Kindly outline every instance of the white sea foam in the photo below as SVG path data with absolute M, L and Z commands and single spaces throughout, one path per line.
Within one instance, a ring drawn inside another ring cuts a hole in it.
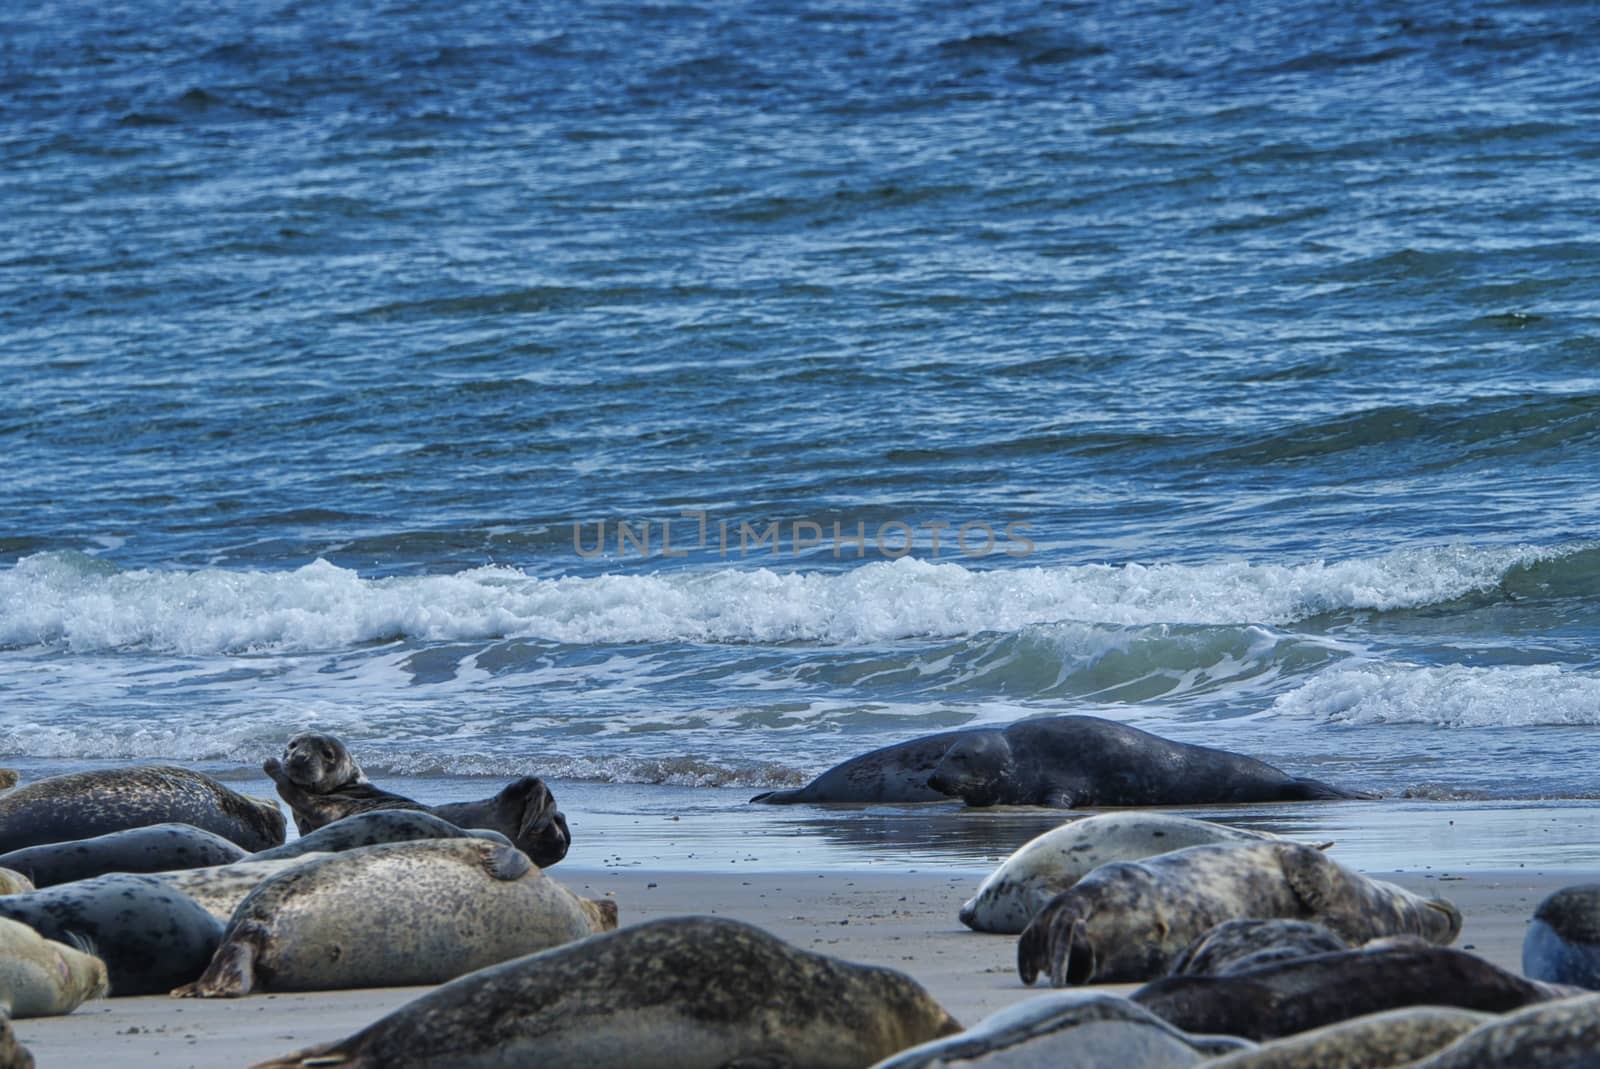
M 1425 666 L 1370 663 L 1335 668 L 1316 675 L 1293 691 L 1277 698 L 1267 715 L 1310 717 L 1325 721 L 1356 724 L 1397 723 L 1440 725 L 1451 727 L 1574 726 L 1600 724 L 1600 676 L 1551 664 L 1480 667 L 1455 665 Z
M 972 570 L 955 563 L 872 562 L 841 573 L 779 573 L 763 568 L 545 579 L 504 567 L 484 567 L 449 575 L 369 579 L 321 560 L 291 571 L 117 571 L 106 562 L 77 554 L 37 554 L 0 573 L 0 647 L 44 646 L 77 651 L 143 649 L 188 654 L 333 650 L 403 638 L 421 641 L 470 641 L 521 638 L 571 643 L 665 642 L 858 644 L 918 637 L 951 637 L 1067 621 L 1131 625 L 1161 623 L 1284 624 L 1325 612 L 1398 609 L 1434 604 L 1494 586 L 1509 568 L 1577 551 L 1526 547 L 1409 549 L 1370 559 L 1297 564 L 1093 565 Z

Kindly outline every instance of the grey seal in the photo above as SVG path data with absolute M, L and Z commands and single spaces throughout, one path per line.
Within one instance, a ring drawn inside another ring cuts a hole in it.
M 1251 918 L 1228 921 L 1207 931 L 1184 951 L 1170 969 L 1170 975 L 1219 975 L 1242 971 L 1271 962 L 1350 949 L 1348 943 L 1322 925 L 1307 921 Z
M 251 855 L 235 843 L 215 833 L 186 824 L 166 823 L 129 829 L 87 839 L 27 847 L 0 856 L 0 866 L 28 875 L 37 889 L 115 872 L 141 873 L 210 866 L 238 861 Z
M 171 766 L 138 766 L 65 774 L 30 783 L 0 796 L 0 851 L 11 851 L 42 844 L 91 838 L 126 829 L 166 823 L 186 823 L 222 836 L 251 852 L 283 843 L 287 822 L 275 803 L 242 795 L 203 773 Z
M 1095 717 L 1073 715 L 1021 721 L 1002 729 L 974 731 L 953 742 L 926 781 L 933 789 L 962 799 L 969 806 L 1028 805 L 1064 808 L 1103 806 L 1155 806 L 1344 799 L 1368 797 L 1309 779 L 1296 778 L 1264 762 L 1222 750 L 1174 742 L 1130 726 Z
M 107 970 L 100 959 L 77 948 L 44 938 L 26 924 L 0 917 L 0 1009 L 11 1018 L 61 1015 L 70 1013 L 88 1000 L 105 996 L 108 989 Z
M 0 895 L 12 894 L 35 890 L 36 889 L 30 880 L 22 874 L 9 869 L 0 868 Z
M 223 925 L 200 905 L 150 875 L 114 874 L 22 894 L 0 897 L 0 914 L 28 925 L 49 939 L 90 945 L 105 964 L 113 997 L 164 992 L 201 974 L 222 937 Z
M 1118 812 L 1075 819 L 1034 838 L 1018 849 L 985 879 L 974 896 L 963 905 L 957 916 L 964 925 L 977 931 L 1018 934 L 1051 898 L 1068 889 L 1095 867 L 1113 861 L 1131 861 L 1191 846 L 1230 842 L 1254 842 L 1278 840 L 1278 836 L 1175 815 L 1153 812 Z
M 201 978 L 172 992 L 177 997 L 233 997 L 259 990 L 292 991 L 439 983 L 499 962 L 616 927 L 615 903 L 582 899 L 546 876 L 515 848 L 474 838 L 381 844 L 334 854 L 265 879 L 239 903 L 217 952 Z
M 1524 974 L 1533 979 L 1572 985 L 1592 990 L 1600 989 L 1600 884 L 1585 884 L 1563 888 L 1546 897 L 1537 908 L 1525 936 L 1522 951 L 1522 967 Z
M 0 768 L 0 791 L 4 791 L 9 790 L 17 786 L 20 780 L 20 776 L 18 771 L 14 769 Z
M 547 868 L 563 859 L 570 846 L 570 830 L 547 785 L 537 777 L 521 777 L 489 799 L 429 806 L 372 785 L 341 739 L 322 733 L 304 733 L 289 739 L 282 758 L 267 759 L 262 769 L 273 779 L 280 797 L 291 806 L 301 835 L 352 815 L 385 810 L 415 810 L 434 814 L 462 828 L 487 828 L 504 834 L 538 866 Z
M 384 843 L 427 839 L 482 838 L 513 846 L 509 839 L 495 831 L 460 827 L 434 814 L 420 810 L 387 809 L 360 813 L 339 819 L 284 845 L 254 854 L 249 860 L 264 861 L 292 858 L 308 853 L 332 853 Z
M 1504 1066 L 1519 1069 L 1591 1069 L 1600 1064 L 1600 995 L 1588 994 L 1534 1006 L 1484 1024 L 1433 1055 L 1408 1065 L 1407 1069 L 1482 1069 L 1487 1066 Z
M 1439 1050 L 1484 1023 L 1496 1019 L 1491 1015 L 1465 1010 L 1440 1007 L 1423 1006 L 1371 1014 L 1267 1043 L 1252 1050 L 1233 1054 L 1208 1062 L 1205 1069 L 1384 1069 L 1401 1066 Z
M 1032 983 L 1040 971 L 1048 971 L 1052 985 L 1141 981 L 1163 976 L 1195 939 L 1224 921 L 1245 918 L 1316 919 L 1348 942 L 1359 943 L 1389 935 L 1419 935 L 1432 942 L 1449 943 L 1460 930 L 1461 914 L 1445 900 L 1426 900 L 1392 884 L 1371 880 L 1340 865 L 1312 846 L 1286 842 L 1195 846 L 1135 862 L 1118 862 L 1100 866 L 1048 904 L 1018 938 L 1018 971 L 1024 983 Z
M 1255 1047 L 1251 1042 L 1231 1037 L 1188 1035 L 1126 998 L 1106 992 L 1073 991 L 1045 994 L 996 1012 L 961 1034 L 919 1045 L 878 1064 L 874 1069 L 934 1069 L 957 1066 L 990 1069 L 1059 1069 L 1064 1066 L 1122 1066 L 1137 1069 L 1183 1069 L 1216 1056 Z
M 944 801 L 948 796 L 928 786 L 928 779 L 954 742 L 973 733 L 971 729 L 940 733 L 877 749 L 850 759 L 826 771 L 801 788 L 763 792 L 749 799 L 752 803 L 771 804 L 823 803 L 903 803 Z
M 601 1069 L 723 1069 L 734 1066 L 807 1067 L 811 1069 L 859 1069 L 914 1045 L 961 1029 L 918 983 L 895 970 L 859 965 L 799 949 L 754 926 L 722 918 L 676 917 L 654 920 L 505 963 L 458 979 L 406 1005 L 346 1039 L 261 1063 L 255 1069 L 338 1065 L 353 1069 L 510 1069 L 530 1065 Z
M 1191 1031 L 1214 1031 L 1258 1040 L 1273 1039 L 1373 1013 L 1419 1005 L 1446 1006 L 1499 1014 L 1536 1002 L 1560 998 L 1576 990 L 1524 979 L 1468 952 L 1406 940 L 1384 940 L 1369 947 L 1269 963 L 1253 969 L 1220 976 L 1171 976 L 1149 983 L 1130 997 L 1180 1028 Z
M 0 1069 L 35 1069 L 35 1063 L 29 1051 L 17 1040 L 9 1018 L 0 1015 Z
M 239 903 L 268 878 L 334 854 L 312 852 L 270 860 L 246 860 L 234 864 L 151 874 L 165 885 L 191 898 L 226 926 L 230 922 Z

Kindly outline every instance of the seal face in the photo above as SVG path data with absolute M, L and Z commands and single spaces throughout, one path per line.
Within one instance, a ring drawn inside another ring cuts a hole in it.
M 795 948 L 754 926 L 713 917 L 675 917 L 650 921 L 476 972 L 424 995 L 345 1040 L 259 1064 L 258 1069 L 337 1065 L 352 1069 L 439 1069 L 461 1065 L 581 1065 L 594 1069 L 637 1069 L 645 1065 L 686 1069 L 720 1069 L 731 1066 L 805 1066 L 814 1069 L 845 1069 L 873 1064 L 912 1045 L 959 1031 L 960 1027 L 914 980 L 894 970 L 858 965 Z
M 1018 934 L 1050 899 L 1069 888 L 1099 865 L 1115 861 L 1132 861 L 1191 846 L 1227 842 L 1255 842 L 1277 840 L 1274 835 L 1164 813 L 1132 812 L 1102 814 L 1074 820 L 1034 838 L 1017 850 L 990 875 L 959 911 L 960 922 L 977 931 Z
M 1600 995 L 1584 995 L 1537 1005 L 1484 1024 L 1438 1052 L 1412 1065 L 1407 1069 L 1479 1069 L 1486 1066 L 1515 1066 L 1519 1069 L 1588 1069 L 1597 1063 L 1600 1046 Z
M 1523 942 L 1522 965 L 1524 974 L 1533 979 L 1572 985 L 1592 990 L 1600 989 L 1600 883 L 1567 887 L 1555 892 L 1542 901 L 1536 910 Z
M 130 829 L 88 839 L 29 847 L 0 855 L 0 866 L 26 874 L 38 888 L 90 878 L 112 872 L 144 873 L 225 864 L 250 856 L 247 851 L 220 835 L 187 824 L 167 823 Z
M 286 745 L 282 761 L 283 773 L 288 780 L 311 794 L 323 794 L 346 786 L 367 783 L 367 777 L 341 740 L 331 735 L 319 733 L 302 733 L 291 738 Z
M 26 924 L 0 917 L 0 1006 L 10 1018 L 62 1015 L 71 1012 L 86 1001 L 104 996 L 108 989 L 107 970 L 101 960 L 74 947 L 46 939 Z
M 1207 1063 L 1205 1069 L 1366 1069 L 1402 1066 L 1439 1050 L 1473 1029 L 1496 1018 L 1491 1015 L 1465 1010 L 1428 1006 L 1371 1014 L 1268 1043 L 1252 1051 L 1226 1056 Z
M 581 899 L 546 876 L 513 847 L 474 838 L 393 843 L 359 848 L 309 861 L 261 881 L 236 907 L 221 945 L 200 980 L 172 992 L 179 996 L 231 997 L 262 989 L 285 991 L 440 983 L 470 971 L 616 927 L 615 903 Z
M 1413 941 L 1385 939 L 1363 948 L 1270 963 L 1256 968 L 1220 976 L 1171 976 L 1148 983 L 1130 997 L 1181 1029 L 1243 1036 L 1255 1040 L 1272 1039 L 1387 1010 L 1426 1005 L 1452 1007 L 1489 1013 L 1502 1013 L 1569 994 L 1573 989 L 1528 980 L 1467 952 Z
M 878 1064 L 874 1069 L 937 1069 L 948 1066 L 1090 1066 L 1113 1065 L 1151 1069 L 1181 1069 L 1222 1054 L 1255 1048 L 1249 1041 L 1223 1036 L 1190 1036 L 1126 998 L 1106 992 L 1074 991 L 1039 996 L 997 1012 L 956 1036 L 925 1043 Z
M 27 893 L 0 897 L 0 915 L 22 922 L 51 940 L 90 944 L 105 963 L 113 996 L 155 994 L 192 979 L 202 972 L 221 939 L 223 925 L 198 904 L 150 875 L 113 874 Z
M 66 774 L 24 785 L 0 796 L 0 851 L 8 852 L 42 844 L 92 838 L 114 832 L 156 824 L 183 823 L 220 835 L 248 851 L 270 848 L 284 842 L 286 821 L 275 803 L 240 794 L 205 774 L 170 766 L 137 766 Z
M 1047 970 L 1053 985 L 1149 980 L 1166 974 L 1189 945 L 1210 929 L 1231 919 L 1317 920 L 1351 944 L 1391 935 L 1416 935 L 1433 942 L 1448 943 L 1458 934 L 1462 916 L 1448 901 L 1424 899 L 1394 885 L 1372 880 L 1337 864 L 1314 847 L 1286 842 L 1195 846 L 1135 862 L 1118 862 L 1100 866 L 1043 908 L 1018 939 L 1018 971 L 1025 985 Z

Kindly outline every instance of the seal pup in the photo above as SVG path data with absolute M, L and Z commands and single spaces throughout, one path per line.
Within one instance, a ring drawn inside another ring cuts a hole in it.
M 64 774 L 31 783 L 0 795 L 0 851 L 8 852 L 35 845 L 91 838 L 126 829 L 166 823 L 186 823 L 222 836 L 251 852 L 283 843 L 287 822 L 275 803 L 240 794 L 202 773 L 171 766 L 138 766 Z
M 983 881 L 975 895 L 960 908 L 959 920 L 972 930 L 1017 935 L 1051 898 L 1068 889 L 1095 867 L 1113 861 L 1132 861 L 1182 848 L 1213 843 L 1275 841 L 1278 836 L 1170 814 L 1147 812 L 1121 812 L 1096 815 L 1074 820 L 1039 835 L 1019 848 Z
M 1600 1061 L 1600 995 L 1586 994 L 1537 1005 L 1486 1023 L 1434 1054 L 1410 1065 L 1405 1069 L 1481 1069 L 1486 1066 L 1505 1066 L 1520 1069 L 1593 1069 Z
M 1368 947 L 1270 963 L 1253 969 L 1220 976 L 1170 976 L 1147 984 L 1129 996 L 1179 1028 L 1190 1031 L 1212 1031 L 1259 1040 L 1272 1039 L 1383 1011 L 1421 1005 L 1444 1006 L 1500 1014 L 1534 1003 L 1567 996 L 1575 989 L 1524 979 L 1468 952 L 1406 940 L 1382 940 Z
M 926 782 L 933 790 L 962 799 L 968 806 L 1027 805 L 1067 808 L 1094 806 L 1155 806 L 1370 798 L 1310 779 L 1296 778 L 1264 762 L 1222 750 L 1174 742 L 1130 726 L 1097 717 L 1072 715 L 1019 721 L 1003 729 L 973 731 L 952 742 Z
M 90 945 L 105 963 L 112 996 L 155 994 L 195 978 L 204 970 L 222 936 L 223 925 L 197 903 L 149 875 L 113 874 L 27 893 L 0 897 L 0 915 L 28 925 L 50 940 Z
M 1563 888 L 1546 897 L 1537 908 L 1525 936 L 1522 951 L 1522 968 L 1525 975 L 1533 979 L 1572 985 L 1592 990 L 1600 989 L 1600 884 L 1586 884 Z
M 16 894 L 36 889 L 30 880 L 22 874 L 9 869 L 0 868 L 0 895 Z
M 1124 997 L 1106 992 L 1074 991 L 1040 995 L 992 1014 L 959 1035 L 922 1044 L 878 1064 L 874 1069 L 935 1069 L 946 1066 L 981 1067 L 988 1069 L 1055 1069 L 1062 1066 L 1092 1066 L 1111 1065 L 1149 1069 L 1183 1069 L 1222 1054 L 1255 1048 L 1253 1043 L 1233 1037 L 1188 1035 Z
M 230 922 L 239 903 L 266 879 L 302 865 L 334 855 L 330 853 L 311 852 L 277 859 L 265 860 L 252 859 L 228 865 L 151 874 L 165 885 L 191 898 L 225 926 Z
M 346 1039 L 261 1063 L 255 1069 L 325 1066 L 365 1069 L 445 1069 L 456 1066 L 615 1069 L 724 1069 L 731 1066 L 808 1067 L 812 1069 L 859 1069 L 921 1042 L 960 1031 L 960 1026 L 918 983 L 902 973 L 801 950 L 752 925 L 718 917 L 661 918 L 481 970 L 422 996 Z
M 1264 1044 L 1254 1050 L 1228 1055 L 1207 1063 L 1204 1069 L 1385 1069 L 1402 1066 L 1439 1050 L 1473 1029 L 1496 1018 L 1491 1015 L 1467 1010 L 1428 1006 L 1422 1006 L 1367 1015 Z
M 69 945 L 46 939 L 26 924 L 0 917 L 0 1009 L 11 1018 L 64 1015 L 71 1012 L 88 1000 L 103 997 L 108 989 L 106 966 L 99 958 Z
M 1375 881 L 1343 867 L 1312 846 L 1286 842 L 1194 846 L 1138 861 L 1102 865 L 1047 904 L 1018 938 L 1018 973 L 1026 985 L 1046 970 L 1053 985 L 1142 981 L 1165 975 L 1184 950 L 1206 931 L 1230 919 L 1251 918 L 1315 919 L 1352 944 L 1384 936 L 1413 934 L 1441 944 L 1452 941 L 1460 929 L 1461 913 L 1443 899 L 1426 900 L 1392 884 Z
M 29 1051 L 17 1040 L 9 1018 L 0 1014 L 0 1069 L 35 1069 L 35 1063 Z
M 119 831 L 92 838 L 27 847 L 0 856 L 0 866 L 27 874 L 37 888 L 86 879 L 112 872 L 143 873 L 224 864 L 252 856 L 235 843 L 215 833 L 182 823 L 164 823 Z
M 1252 918 L 1228 921 L 1205 932 L 1181 954 L 1170 970 L 1169 975 L 1220 975 L 1247 970 L 1271 962 L 1351 949 L 1345 941 L 1322 925 L 1306 921 Z
M 175 997 L 236 997 L 257 990 L 292 991 L 440 983 L 477 969 L 614 928 L 618 919 L 614 901 L 581 899 L 542 873 L 516 848 L 474 838 L 384 844 L 333 854 L 265 879 L 238 904 L 221 945 L 201 979 L 171 992 Z
M 301 835 L 352 815 L 383 810 L 415 810 L 430 813 L 465 828 L 483 827 L 503 833 L 539 867 L 548 867 L 563 859 L 570 845 L 570 830 L 548 787 L 538 777 L 522 777 L 488 800 L 430 806 L 372 785 L 341 739 L 323 733 L 303 733 L 288 740 L 282 759 L 268 758 L 262 769 L 273 779 L 280 797 L 291 806 Z
M 266 861 L 293 858 L 310 852 L 333 853 L 371 845 L 426 839 L 481 838 L 513 846 L 510 840 L 498 832 L 482 828 L 467 829 L 426 811 L 385 809 L 344 817 L 284 845 L 254 854 L 249 860 Z

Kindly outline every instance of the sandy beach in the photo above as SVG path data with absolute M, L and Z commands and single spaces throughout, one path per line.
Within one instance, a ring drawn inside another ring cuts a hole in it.
M 956 908 L 976 888 L 981 876 L 873 871 L 698 872 L 562 867 L 551 873 L 570 887 L 590 896 L 614 895 L 624 924 L 671 915 L 709 913 L 755 923 L 802 947 L 852 960 L 898 968 L 917 978 L 964 1024 L 1048 988 L 1023 988 L 1014 971 L 1015 937 L 968 932 L 955 919 Z M 240 1069 L 264 1058 L 348 1034 L 427 990 L 409 988 L 292 994 L 264 994 L 237 1000 L 173 1000 L 154 996 L 92 1002 L 69 1016 L 18 1021 L 15 1028 L 43 1069 L 87 1066 Z M 1376 874 L 1414 890 L 1450 897 L 1467 917 L 1457 946 L 1474 950 L 1505 968 L 1518 969 L 1523 929 L 1537 901 L 1558 887 L 1596 878 L 1592 873 L 1470 871 L 1458 875 Z

